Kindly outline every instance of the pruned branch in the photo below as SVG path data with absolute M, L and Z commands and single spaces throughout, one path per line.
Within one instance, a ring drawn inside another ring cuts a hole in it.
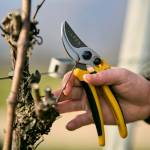
M 34 97 L 35 105 L 35 110 L 37 117 L 38 117 L 42 120 L 44 120 L 48 118 L 49 117 L 45 115 L 46 113 L 50 111 L 50 110 L 56 103 L 56 99 L 52 93 L 51 92 L 51 88 L 47 86 L 45 89 L 45 95 L 46 97 L 44 101 L 43 102 L 40 98 L 39 89 L 39 85 L 37 83 L 33 83 L 35 84 L 32 84 L 32 88 L 34 91 L 35 99 Z
M 40 106 L 41 104 L 42 106 L 42 102 L 40 98 L 39 89 L 39 85 L 37 83 L 33 83 L 35 84 L 32 84 L 32 87 L 34 91 L 35 99 L 34 97 L 35 105 L 36 111 L 35 109 L 36 114 L 39 118 L 43 118 L 44 116 L 43 110 L 42 112 Z
M 33 19 L 35 19 L 36 16 L 38 11 L 44 2 L 46 0 L 43 0 L 39 6 L 38 4 L 35 12 L 32 18 Z
M 22 0 L 22 23 L 23 23 L 19 38 L 18 42 L 17 43 L 17 49 L 18 49 L 17 53 L 17 57 L 15 70 L 14 79 L 12 85 L 11 91 L 7 102 L 7 127 L 4 145 L 3 150 L 10 150 L 12 141 L 13 121 L 14 122 L 15 109 L 17 102 L 17 96 L 19 88 L 20 81 L 22 76 L 22 72 L 24 65 L 25 57 L 29 44 L 29 38 L 30 20 L 30 14 L 31 0 Z
M 34 89 L 34 93 L 35 97 L 34 99 L 36 105 L 37 104 L 41 101 L 39 91 L 39 85 L 37 83 L 33 83 L 32 86 L 32 88 Z

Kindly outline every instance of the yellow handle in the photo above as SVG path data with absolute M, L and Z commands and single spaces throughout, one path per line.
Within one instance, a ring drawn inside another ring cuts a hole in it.
M 77 67 L 74 71 L 74 75 L 79 79 L 85 90 L 87 95 L 88 99 L 91 109 L 93 117 L 97 130 L 98 135 L 99 143 L 100 146 L 104 146 L 105 145 L 105 141 L 104 126 L 101 110 L 99 102 L 96 91 L 94 86 L 86 83 L 83 79 L 83 75 L 86 74 L 91 74 L 87 71 L 85 71 L 78 68 Z
M 127 137 L 127 129 L 123 114 L 121 108 L 117 99 L 115 96 L 115 94 L 113 94 L 113 92 L 110 86 L 107 86 L 103 85 L 102 87 L 101 85 L 102 92 L 113 113 L 114 117 L 116 121 L 116 123 L 118 126 L 119 132 L 121 137 L 123 138 Z M 98 67 L 94 68 L 94 71 L 98 72 L 106 69 L 110 69 L 110 67 L 101 57 L 102 65 L 99 66 L 99 69 Z

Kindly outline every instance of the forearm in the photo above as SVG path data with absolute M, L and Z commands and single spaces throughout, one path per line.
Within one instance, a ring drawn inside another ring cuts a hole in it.
M 147 101 L 148 103 L 148 114 L 147 118 L 149 118 L 149 124 L 150 122 L 150 63 L 149 63 L 146 65 L 145 66 L 140 73 L 147 81 L 147 82 L 149 86 L 148 91 L 149 89 L 149 96 Z

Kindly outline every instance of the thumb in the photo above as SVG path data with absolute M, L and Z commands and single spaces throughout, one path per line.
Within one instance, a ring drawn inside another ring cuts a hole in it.
M 83 77 L 84 81 L 95 86 L 102 85 L 106 85 L 119 84 L 125 82 L 126 78 L 127 80 L 128 74 L 127 76 L 128 72 L 126 69 L 120 68 L 112 68 L 114 69 L 109 69 L 102 71 L 99 72 L 95 74 L 85 74 Z

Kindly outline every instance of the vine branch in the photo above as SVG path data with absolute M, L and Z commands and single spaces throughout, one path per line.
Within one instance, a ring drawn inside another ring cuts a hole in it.
M 43 0 L 40 5 L 37 5 L 36 10 L 32 18 L 33 19 L 35 19 L 36 16 L 38 11 L 43 4 L 45 0 Z
M 30 16 L 31 0 L 22 0 L 22 23 L 23 23 L 19 38 L 18 42 L 17 43 L 17 50 L 18 48 L 17 55 L 16 65 L 15 69 L 14 78 L 12 85 L 11 90 L 7 103 L 7 127 L 3 150 L 9 150 L 11 149 L 12 137 L 13 125 L 15 112 L 15 108 L 17 103 L 17 96 L 19 88 L 20 81 L 22 76 L 22 70 L 23 70 L 26 53 L 29 46 L 29 38 L 30 20 Z

